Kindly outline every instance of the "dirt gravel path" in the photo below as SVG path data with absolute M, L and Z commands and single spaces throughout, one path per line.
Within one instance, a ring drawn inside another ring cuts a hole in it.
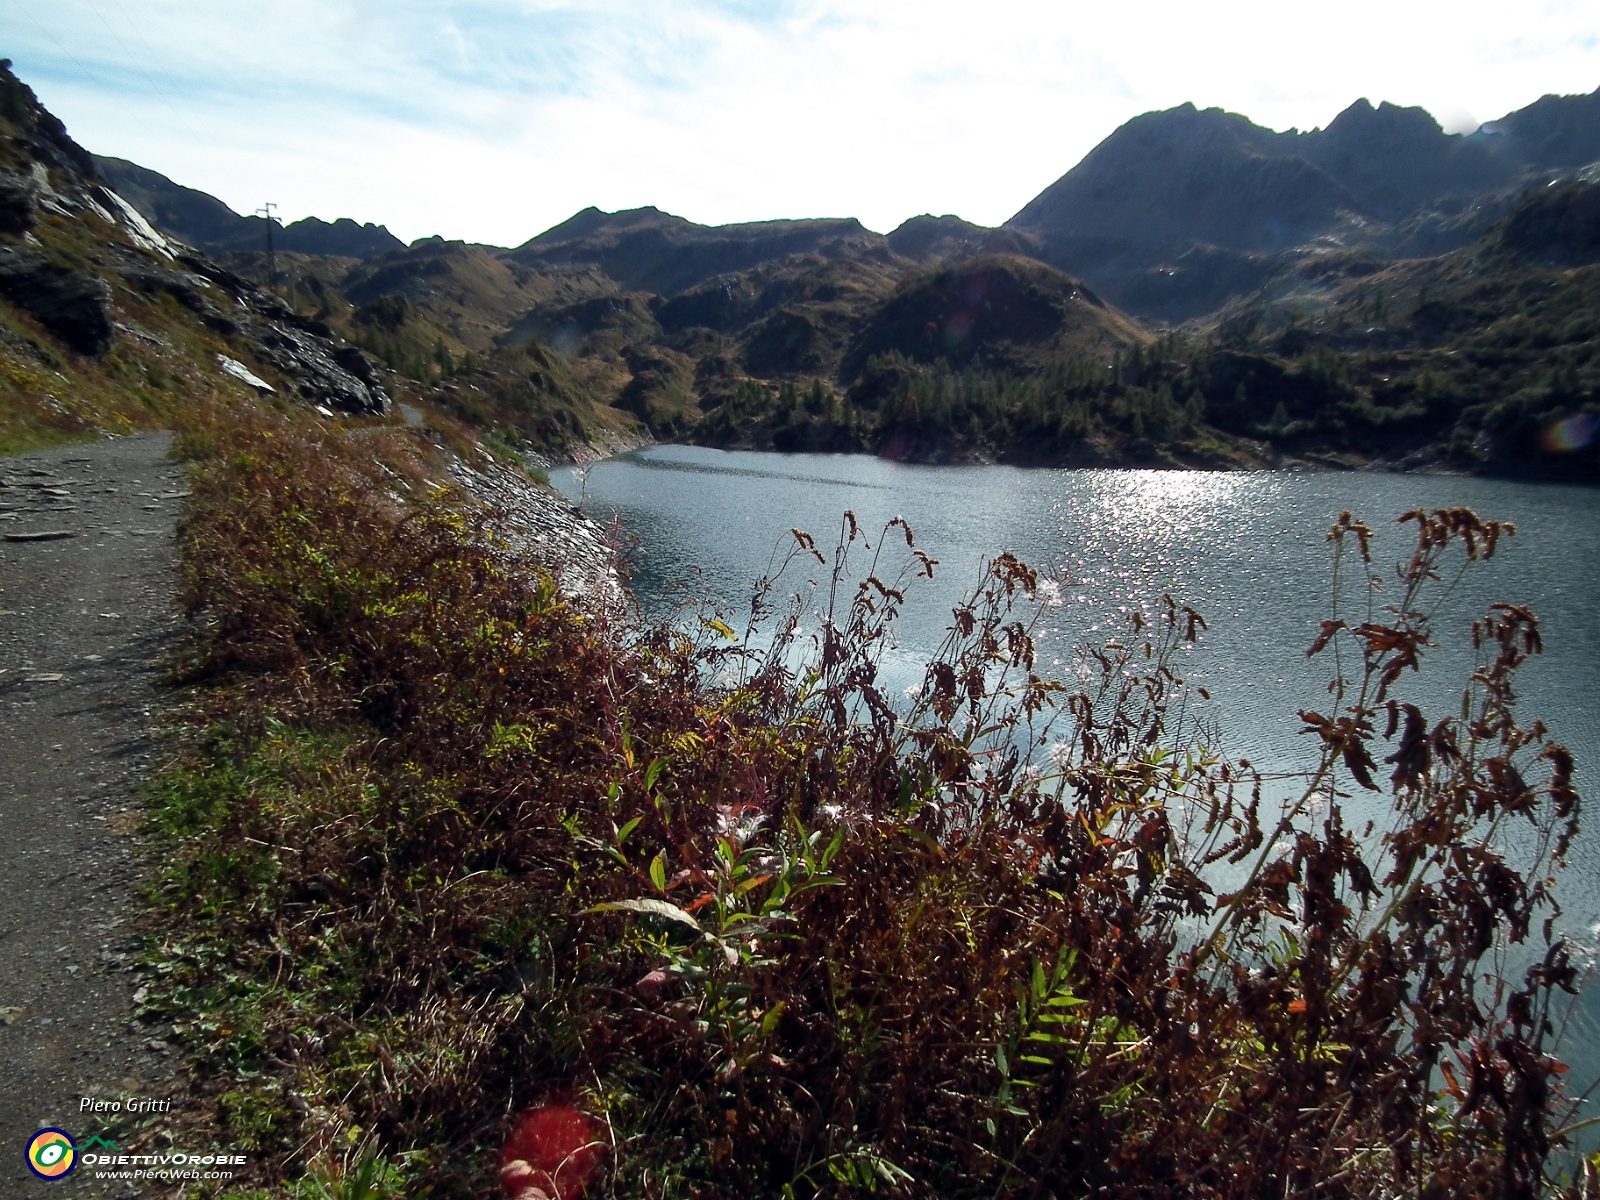
M 94 1180 L 86 1169 L 53 1183 L 32 1176 L 24 1149 L 36 1130 L 56 1125 L 80 1141 L 112 1127 L 82 1110 L 84 1096 L 125 1103 L 129 1097 L 167 1099 L 173 1095 L 171 1060 L 158 1032 L 134 1025 L 127 957 L 138 916 L 137 885 L 147 866 L 137 831 L 135 789 L 157 754 L 152 716 L 161 671 L 176 631 L 174 530 L 183 491 L 183 471 L 167 458 L 171 435 L 152 433 L 0 460 L 0 758 L 0 1197 L 138 1195 L 138 1185 Z

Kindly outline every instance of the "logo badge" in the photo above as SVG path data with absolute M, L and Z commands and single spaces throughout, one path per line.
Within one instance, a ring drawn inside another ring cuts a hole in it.
M 45 1180 L 56 1180 L 64 1178 L 73 1171 L 77 1158 L 77 1148 L 71 1136 L 61 1129 L 47 1128 L 38 1131 L 29 1142 L 27 1150 L 28 1165 L 35 1175 Z

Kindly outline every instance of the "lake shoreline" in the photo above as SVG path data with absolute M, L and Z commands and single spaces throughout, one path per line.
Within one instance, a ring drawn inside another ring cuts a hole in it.
M 916 446 L 903 453 L 852 448 L 780 448 L 750 444 L 723 444 L 695 441 L 649 440 L 588 447 L 590 452 L 574 456 L 571 464 L 558 464 L 542 456 L 530 457 L 529 463 L 542 469 L 564 465 L 591 467 L 659 447 L 676 447 L 734 453 L 772 454 L 797 458 L 849 457 L 910 466 L 957 467 L 1008 467 L 1031 470 L 1199 472 L 1213 474 L 1357 474 L 1474 479 L 1521 483 L 1574 485 L 1592 488 L 1600 487 L 1600 480 L 1550 473 L 1547 464 L 1519 464 L 1519 469 L 1473 470 L 1433 459 L 1363 459 L 1353 455 L 1297 455 L 1275 452 L 1269 444 L 1256 444 L 1257 457 L 1177 457 L 1161 453 L 1143 459 L 1107 454 L 1090 447 L 1085 453 L 1066 457 L 1032 456 L 948 446 Z

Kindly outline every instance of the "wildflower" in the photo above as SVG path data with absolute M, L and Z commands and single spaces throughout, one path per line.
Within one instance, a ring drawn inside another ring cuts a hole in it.
M 1072 746 L 1070 742 L 1063 740 L 1053 742 L 1048 751 L 1049 759 L 1058 770 L 1065 770 L 1070 765 L 1072 757 Z
M 1060 585 L 1052 579 L 1039 579 L 1037 586 L 1037 592 L 1041 603 L 1048 607 L 1061 607 L 1063 600 Z

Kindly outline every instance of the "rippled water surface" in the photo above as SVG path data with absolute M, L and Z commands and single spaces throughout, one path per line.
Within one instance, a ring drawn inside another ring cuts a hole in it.
M 1186 659 L 1185 672 L 1215 696 L 1228 752 L 1277 770 L 1304 766 L 1309 749 L 1295 711 L 1324 705 L 1328 663 L 1303 654 L 1330 607 L 1329 526 L 1346 508 L 1380 531 L 1374 560 L 1390 577 L 1412 541 L 1394 522 L 1408 508 L 1462 506 L 1517 524 L 1518 534 L 1456 590 L 1438 626 L 1441 648 L 1407 696 L 1453 712 L 1467 665 L 1466 630 L 1494 599 L 1529 604 L 1541 618 L 1546 650 L 1522 675 L 1523 716 L 1538 715 L 1580 758 L 1580 788 L 1592 811 L 1600 814 L 1600 705 L 1595 694 L 1600 640 L 1600 490 L 1449 477 L 1349 474 L 1158 472 L 909 466 L 861 456 L 798 456 L 659 446 L 576 471 L 552 472 L 552 481 L 594 516 L 633 536 L 634 587 L 649 613 L 665 615 L 676 583 L 738 612 L 792 526 L 810 531 L 822 546 L 831 545 L 846 507 L 874 532 L 895 515 L 910 521 L 920 546 L 941 561 L 936 578 L 911 597 L 889 685 L 919 681 L 918 654 L 938 640 L 962 591 L 976 580 L 980 558 L 1008 549 L 1061 582 L 1064 604 L 1048 613 L 1043 660 L 1071 663 L 1070 645 L 1105 632 L 1120 609 L 1147 604 L 1164 592 L 1201 610 L 1211 630 Z M 1600 921 L 1600 818 L 1591 818 L 1562 886 L 1568 928 L 1592 944 Z M 1597 985 L 1567 1049 L 1573 1060 L 1600 1071 Z

